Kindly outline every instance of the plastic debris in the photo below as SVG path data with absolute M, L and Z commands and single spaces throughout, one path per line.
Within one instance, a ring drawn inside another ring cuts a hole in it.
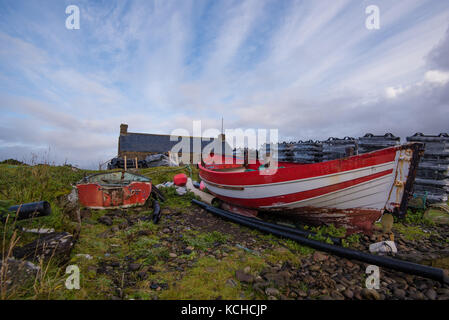
M 177 187 L 176 190 L 177 194 L 180 195 L 185 195 L 187 191 L 186 188 L 182 187 Z
M 372 253 L 397 253 L 397 249 L 395 244 L 394 241 L 384 241 L 380 242 L 374 243 L 369 246 L 369 251 Z
M 35 228 L 31 229 L 23 228 L 22 230 L 23 232 L 39 234 L 45 234 L 54 233 L 55 231 L 55 229 L 51 228 Z
M 173 182 L 169 181 L 170 182 L 166 182 L 161 184 L 156 185 L 156 188 L 167 188 L 173 186 L 174 184 Z
M 88 260 L 92 260 L 93 258 L 91 255 L 87 254 L 76 254 L 76 257 L 80 257 L 84 258 Z
M 173 177 L 173 181 L 175 185 L 180 186 L 185 186 L 187 182 L 187 175 L 183 173 L 179 173 L 181 174 L 178 174 Z

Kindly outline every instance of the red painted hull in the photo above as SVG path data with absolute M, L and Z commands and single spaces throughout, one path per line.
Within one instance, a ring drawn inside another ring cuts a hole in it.
M 258 161 L 243 168 L 235 159 L 216 157 L 209 158 L 206 164 L 199 164 L 200 176 L 210 192 L 223 201 L 236 206 L 259 211 L 281 212 L 299 217 L 304 221 L 311 224 L 332 224 L 345 227 L 349 233 L 360 231 L 369 233 L 374 222 L 386 211 L 397 213 L 406 209 L 406 205 L 414 180 L 422 146 L 417 144 L 408 144 L 403 146 L 399 146 L 337 160 L 311 164 L 302 164 L 279 162 L 276 168 L 262 168 L 262 162 Z
M 135 176 L 141 180 L 149 180 L 147 181 L 130 181 L 122 183 L 101 183 L 98 175 L 94 175 L 94 181 L 89 181 L 89 177 L 77 184 L 78 195 L 79 201 L 83 206 L 95 209 L 101 209 L 124 208 L 144 205 L 151 193 L 151 183 L 149 179 L 141 176 Z

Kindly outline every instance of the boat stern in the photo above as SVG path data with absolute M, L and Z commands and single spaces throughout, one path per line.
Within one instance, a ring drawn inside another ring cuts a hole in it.
M 409 199 L 413 196 L 413 187 L 419 163 L 421 158 L 424 153 L 424 145 L 421 143 L 408 143 L 398 147 L 395 163 L 394 179 L 391 188 L 386 204 L 385 209 L 388 212 L 400 217 L 406 214 Z

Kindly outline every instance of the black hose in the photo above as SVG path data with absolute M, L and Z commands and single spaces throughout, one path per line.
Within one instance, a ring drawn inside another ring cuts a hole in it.
M 159 202 L 156 200 L 154 200 L 153 205 L 153 214 L 152 219 L 154 224 L 157 224 L 159 222 L 160 218 L 160 214 L 161 212 Z
M 241 224 L 245 226 L 254 228 L 265 233 L 270 233 L 277 236 L 293 240 L 297 242 L 318 250 L 325 251 L 345 258 L 358 260 L 364 262 L 411 274 L 417 275 L 439 281 L 443 283 L 449 284 L 449 276 L 445 270 L 437 268 L 391 258 L 374 255 L 351 249 L 341 247 L 302 237 L 292 233 L 281 231 L 275 228 L 266 226 L 258 223 L 236 218 L 226 213 L 226 211 L 219 209 L 196 200 L 192 200 L 192 202 L 200 206 L 206 210 L 214 214 L 219 216 Z
M 257 224 L 272 228 L 282 231 L 295 234 L 299 236 L 307 237 L 312 236 L 317 236 L 315 232 L 298 229 L 267 222 L 257 219 L 236 214 L 221 209 L 223 215 L 227 215 L 231 219 L 239 219 L 251 222 L 257 223 Z M 342 242 L 340 238 L 323 235 L 325 237 L 329 239 L 336 245 L 341 245 Z M 196 200 L 191 200 L 195 203 L 201 206 L 200 202 Z
M 51 206 L 49 202 L 45 201 L 41 201 L 39 202 L 27 203 L 19 205 L 9 207 L 8 210 L 12 212 L 13 214 L 17 214 L 17 219 L 15 216 L 14 219 L 21 220 L 28 219 L 34 217 L 39 217 L 46 216 L 51 214 Z M 6 222 L 6 215 L 3 215 L 0 219 L 2 222 Z

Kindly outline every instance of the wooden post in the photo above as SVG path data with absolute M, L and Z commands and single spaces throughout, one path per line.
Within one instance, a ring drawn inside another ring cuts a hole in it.
M 138 169 L 138 162 L 137 157 L 135 157 L 136 165 L 136 169 Z
M 127 158 L 125 154 L 124 159 L 124 169 L 126 172 L 127 168 Z

